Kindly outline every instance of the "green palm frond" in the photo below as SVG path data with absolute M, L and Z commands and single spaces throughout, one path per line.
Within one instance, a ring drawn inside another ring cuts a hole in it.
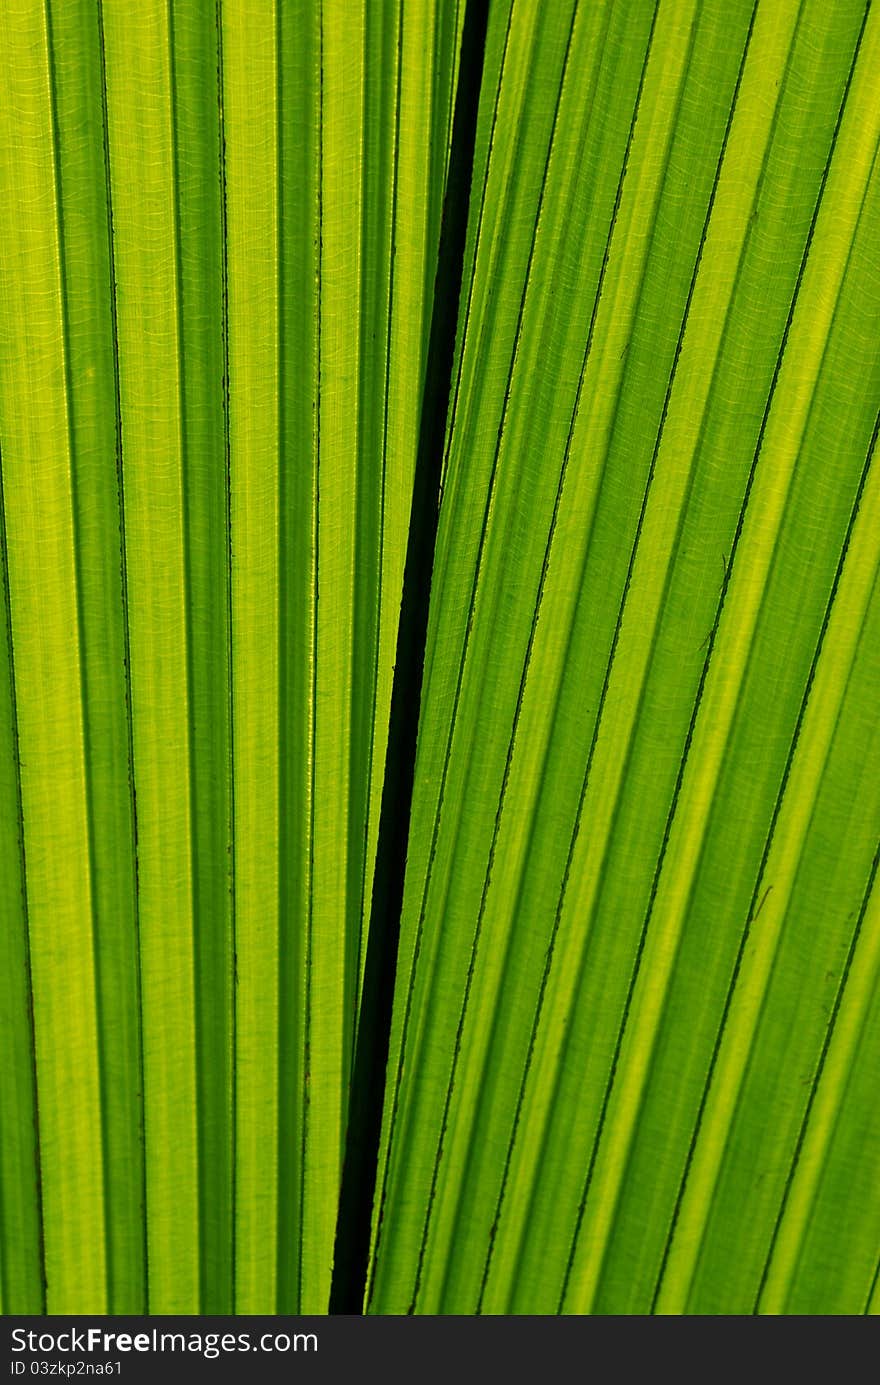
M 3 630 L 0 679 L 0 1306 L 5 1313 L 325 1313 L 329 1301 L 352 1083 L 366 1012 L 391 1029 L 386 1079 L 362 1099 L 382 1122 L 363 1307 L 373 1313 L 864 1313 L 880 1308 L 880 912 L 880 481 L 874 464 L 880 415 L 880 12 L 864 0 L 495 0 L 489 5 L 452 383 L 445 417 L 423 402 L 438 258 L 459 73 L 466 4 L 445 0 L 9 0 L 0 13 L 5 72 L 0 108 L 0 443 Z M 407 863 L 392 1010 L 361 1006 L 369 945 L 398 921 L 371 910 L 395 666 L 414 476 L 427 434 L 445 447 L 410 821 L 381 819 L 385 845 Z

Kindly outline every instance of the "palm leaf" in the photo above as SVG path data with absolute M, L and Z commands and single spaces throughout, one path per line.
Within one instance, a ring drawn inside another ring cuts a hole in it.
M 422 392 L 446 281 L 435 279 L 465 7 L 449 2 L 10 0 L 0 16 L 7 74 L 0 106 L 0 531 L 4 631 L 0 677 L 0 1012 L 8 1046 L 0 1072 L 0 1303 L 4 1312 L 325 1312 L 329 1302 L 344 1156 L 362 1158 L 356 1125 L 365 1106 L 382 1122 L 367 1268 L 357 1306 L 378 1313 L 858 1313 L 878 1310 L 880 1126 L 877 1118 L 880 804 L 877 244 L 880 16 L 866 0 L 677 0 L 491 4 L 485 40 L 453 379 L 445 418 Z M 380 814 L 390 719 L 407 696 L 397 635 L 415 468 L 446 432 L 411 813 Z M 372 874 L 384 848 L 407 856 L 392 1011 L 384 1010 L 369 961 L 394 926 Z M 386 1076 L 349 1108 L 356 1052 L 391 1026 Z M 476 80 L 463 55 L 459 94 Z
M 401 954 L 372 1305 L 379 1311 L 752 1311 L 781 1225 L 789 1182 L 876 865 L 877 804 L 860 793 L 850 756 L 865 743 L 852 708 L 871 705 L 870 605 L 878 552 L 869 464 L 876 437 L 877 385 L 870 247 L 876 232 L 874 33 L 862 6 L 803 15 L 743 7 L 512 8 L 493 11 L 499 77 L 484 93 L 489 159 L 446 480 Z M 876 1252 L 876 1221 L 864 1233 L 861 1308 Z

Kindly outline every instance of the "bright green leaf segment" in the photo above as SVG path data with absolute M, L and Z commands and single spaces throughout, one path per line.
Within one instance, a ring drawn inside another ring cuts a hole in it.
M 328 1294 L 350 1059 L 361 970 L 423 366 L 446 161 L 459 18 L 455 5 L 323 3 L 16 0 L 1 15 L 6 88 L 0 108 L 3 361 L 0 383 L 4 541 L 2 713 L 2 1019 L 9 1043 L 2 1076 L 2 1308 L 20 1312 L 321 1312 Z M 41 1114 L 36 1144 L 34 1075 Z
M 447 442 L 422 704 L 405 899 L 392 1024 L 366 1310 L 378 1313 L 875 1313 L 880 1311 L 880 470 L 880 8 L 860 0 L 491 0 L 449 417 L 422 420 Z M 316 1313 L 326 1312 L 368 923 L 414 466 L 465 0 L 5 0 L 0 9 L 0 965 L 0 1311 L 7 1313 Z

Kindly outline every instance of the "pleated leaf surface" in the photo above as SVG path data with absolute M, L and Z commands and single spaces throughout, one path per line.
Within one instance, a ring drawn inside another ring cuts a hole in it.
M 876 1304 L 880 1166 L 876 1127 L 877 1048 L 878 663 L 878 197 L 880 14 L 863 4 L 688 3 L 537 6 L 516 0 L 492 7 L 478 149 L 481 184 L 471 206 L 471 277 L 463 308 L 434 583 L 368 1303 L 375 1313 L 643 1313 L 862 1312 Z
M 459 17 L 452 5 L 93 0 L 18 0 L 3 10 L 0 442 L 3 472 L 3 1023 L 11 1043 L 2 1081 L 2 1292 L 6 1312 L 323 1312 L 329 1286 L 350 1059 L 360 979 L 429 308 L 444 183 Z
M 880 472 L 880 11 L 868 0 L 492 0 L 485 46 L 452 385 L 445 417 L 422 411 L 460 46 L 468 0 L 9 0 L 0 10 L 0 1017 L 0 1311 L 7 1313 L 324 1313 L 328 1307 L 352 1073 L 362 995 L 414 471 L 428 435 L 445 442 L 411 821 L 382 821 L 407 869 L 398 953 L 385 1084 L 368 1097 L 383 1118 L 364 1309 L 377 1314 L 862 1314 L 880 1310 Z

